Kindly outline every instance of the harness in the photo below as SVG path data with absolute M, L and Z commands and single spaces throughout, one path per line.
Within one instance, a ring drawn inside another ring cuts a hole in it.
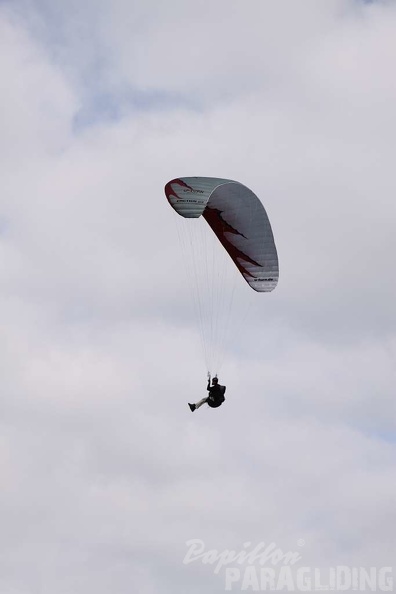
M 225 400 L 225 396 L 224 395 L 226 388 L 227 387 L 223 386 L 218 385 L 218 391 L 217 389 L 214 395 L 210 393 L 207 400 L 207 404 L 212 408 L 216 408 L 220 406 Z

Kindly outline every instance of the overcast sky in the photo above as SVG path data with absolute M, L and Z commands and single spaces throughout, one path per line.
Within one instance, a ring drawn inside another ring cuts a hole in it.
M 0 153 L 1 373 L 0 408 L 0 594 L 216 594 L 225 590 L 225 571 L 199 561 L 183 564 L 190 539 L 201 539 L 206 550 L 242 549 L 245 542 L 274 544 L 284 551 L 299 552 L 302 567 L 391 566 L 395 558 L 396 445 L 395 168 L 396 140 L 396 3 L 349 0 L 166 0 L 13 0 L 0 2 Z M 260 197 L 270 218 L 279 254 L 280 282 L 275 291 L 256 300 L 242 332 L 225 345 L 221 382 L 227 385 L 227 402 L 219 409 L 190 412 L 187 403 L 205 396 L 206 374 L 196 316 L 186 305 L 188 294 L 174 218 L 162 189 L 169 179 L 190 175 L 222 177 L 242 181 Z

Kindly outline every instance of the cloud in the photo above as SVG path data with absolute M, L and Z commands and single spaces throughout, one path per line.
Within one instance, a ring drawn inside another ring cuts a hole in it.
M 104 1 L 66 4 L 35 2 L 3 5 L 0 15 L 3 83 L 0 145 L 3 186 L 0 215 L 2 370 L 0 461 L 1 465 L 1 592 L 36 592 L 217 592 L 224 587 L 224 574 L 215 575 L 210 564 L 183 564 L 188 539 L 201 538 L 207 548 L 240 550 L 244 543 L 274 542 L 284 550 L 295 550 L 304 539 L 303 565 L 391 566 L 394 490 L 394 371 L 395 336 L 393 255 L 393 222 L 394 86 L 391 66 L 393 5 L 340 2 L 286 4 L 221 2 L 212 5 L 146 2 L 138 6 Z M 227 385 L 227 401 L 221 409 L 190 412 L 186 404 L 205 395 L 206 377 L 197 321 L 189 297 L 173 215 L 162 191 L 167 180 L 184 175 L 220 176 L 244 182 L 262 199 L 272 223 L 280 259 L 280 282 L 275 292 L 255 301 L 234 338 L 225 342 L 221 381 Z

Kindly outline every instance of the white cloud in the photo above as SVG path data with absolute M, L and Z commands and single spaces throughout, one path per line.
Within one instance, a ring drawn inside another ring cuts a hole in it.
M 297 541 L 304 538 L 303 565 L 390 565 L 393 557 L 394 441 L 393 361 L 395 357 L 393 156 L 394 152 L 393 5 L 306 1 L 296 4 L 219 2 L 212 5 L 147 2 L 135 7 L 123 2 L 70 4 L 24 3 L 1 9 L 0 25 L 2 78 L 0 147 L 3 186 L 0 223 L 1 289 L 0 297 L 2 394 L 1 399 L 1 592 L 46 592 L 219 592 L 225 581 L 202 563 L 184 567 L 185 541 L 201 537 L 209 548 L 241 548 L 244 542 L 275 541 L 282 549 L 295 550 Z M 244 182 L 262 198 L 272 222 L 280 257 L 280 282 L 276 291 L 257 302 L 234 341 L 228 341 L 220 380 L 227 384 L 227 401 L 221 409 L 190 412 L 186 404 L 205 395 L 205 375 L 196 320 L 190 311 L 173 218 L 162 189 L 167 180 L 180 175 L 224 176 Z M 102 97 L 115 105 L 116 118 L 102 117 Z

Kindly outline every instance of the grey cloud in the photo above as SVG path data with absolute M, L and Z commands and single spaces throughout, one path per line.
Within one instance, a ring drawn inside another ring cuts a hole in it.
M 132 8 L 122 2 L 73 4 L 25 3 L 1 9 L 2 63 L 8 92 L 1 95 L 2 123 L 1 268 L 1 436 L 1 590 L 8 593 L 215 592 L 224 589 L 224 574 L 216 576 L 208 563 L 183 564 L 187 540 L 200 537 L 208 548 L 240 550 L 244 543 L 274 542 L 283 549 L 294 550 L 303 538 L 303 565 L 391 565 L 394 554 L 394 338 L 393 221 L 394 87 L 392 69 L 394 6 L 314 1 L 291 6 L 286 20 L 283 5 L 219 3 L 202 12 L 202 5 L 144 3 Z M 190 412 L 186 404 L 205 395 L 206 379 L 197 321 L 190 306 L 173 216 L 163 193 L 164 183 L 179 175 L 223 176 L 243 182 L 260 196 L 272 222 L 280 257 L 280 283 L 275 292 L 256 302 L 235 338 L 226 342 L 221 378 L 227 386 L 227 401 L 221 409 Z M 179 98 L 171 108 L 130 109 L 123 102 L 131 91 Z M 116 118 L 102 118 L 94 99 L 107 92 L 123 104 Z M 196 37 L 205 41 L 180 54 L 179 47 Z M 88 119 L 76 130 L 78 112 Z

